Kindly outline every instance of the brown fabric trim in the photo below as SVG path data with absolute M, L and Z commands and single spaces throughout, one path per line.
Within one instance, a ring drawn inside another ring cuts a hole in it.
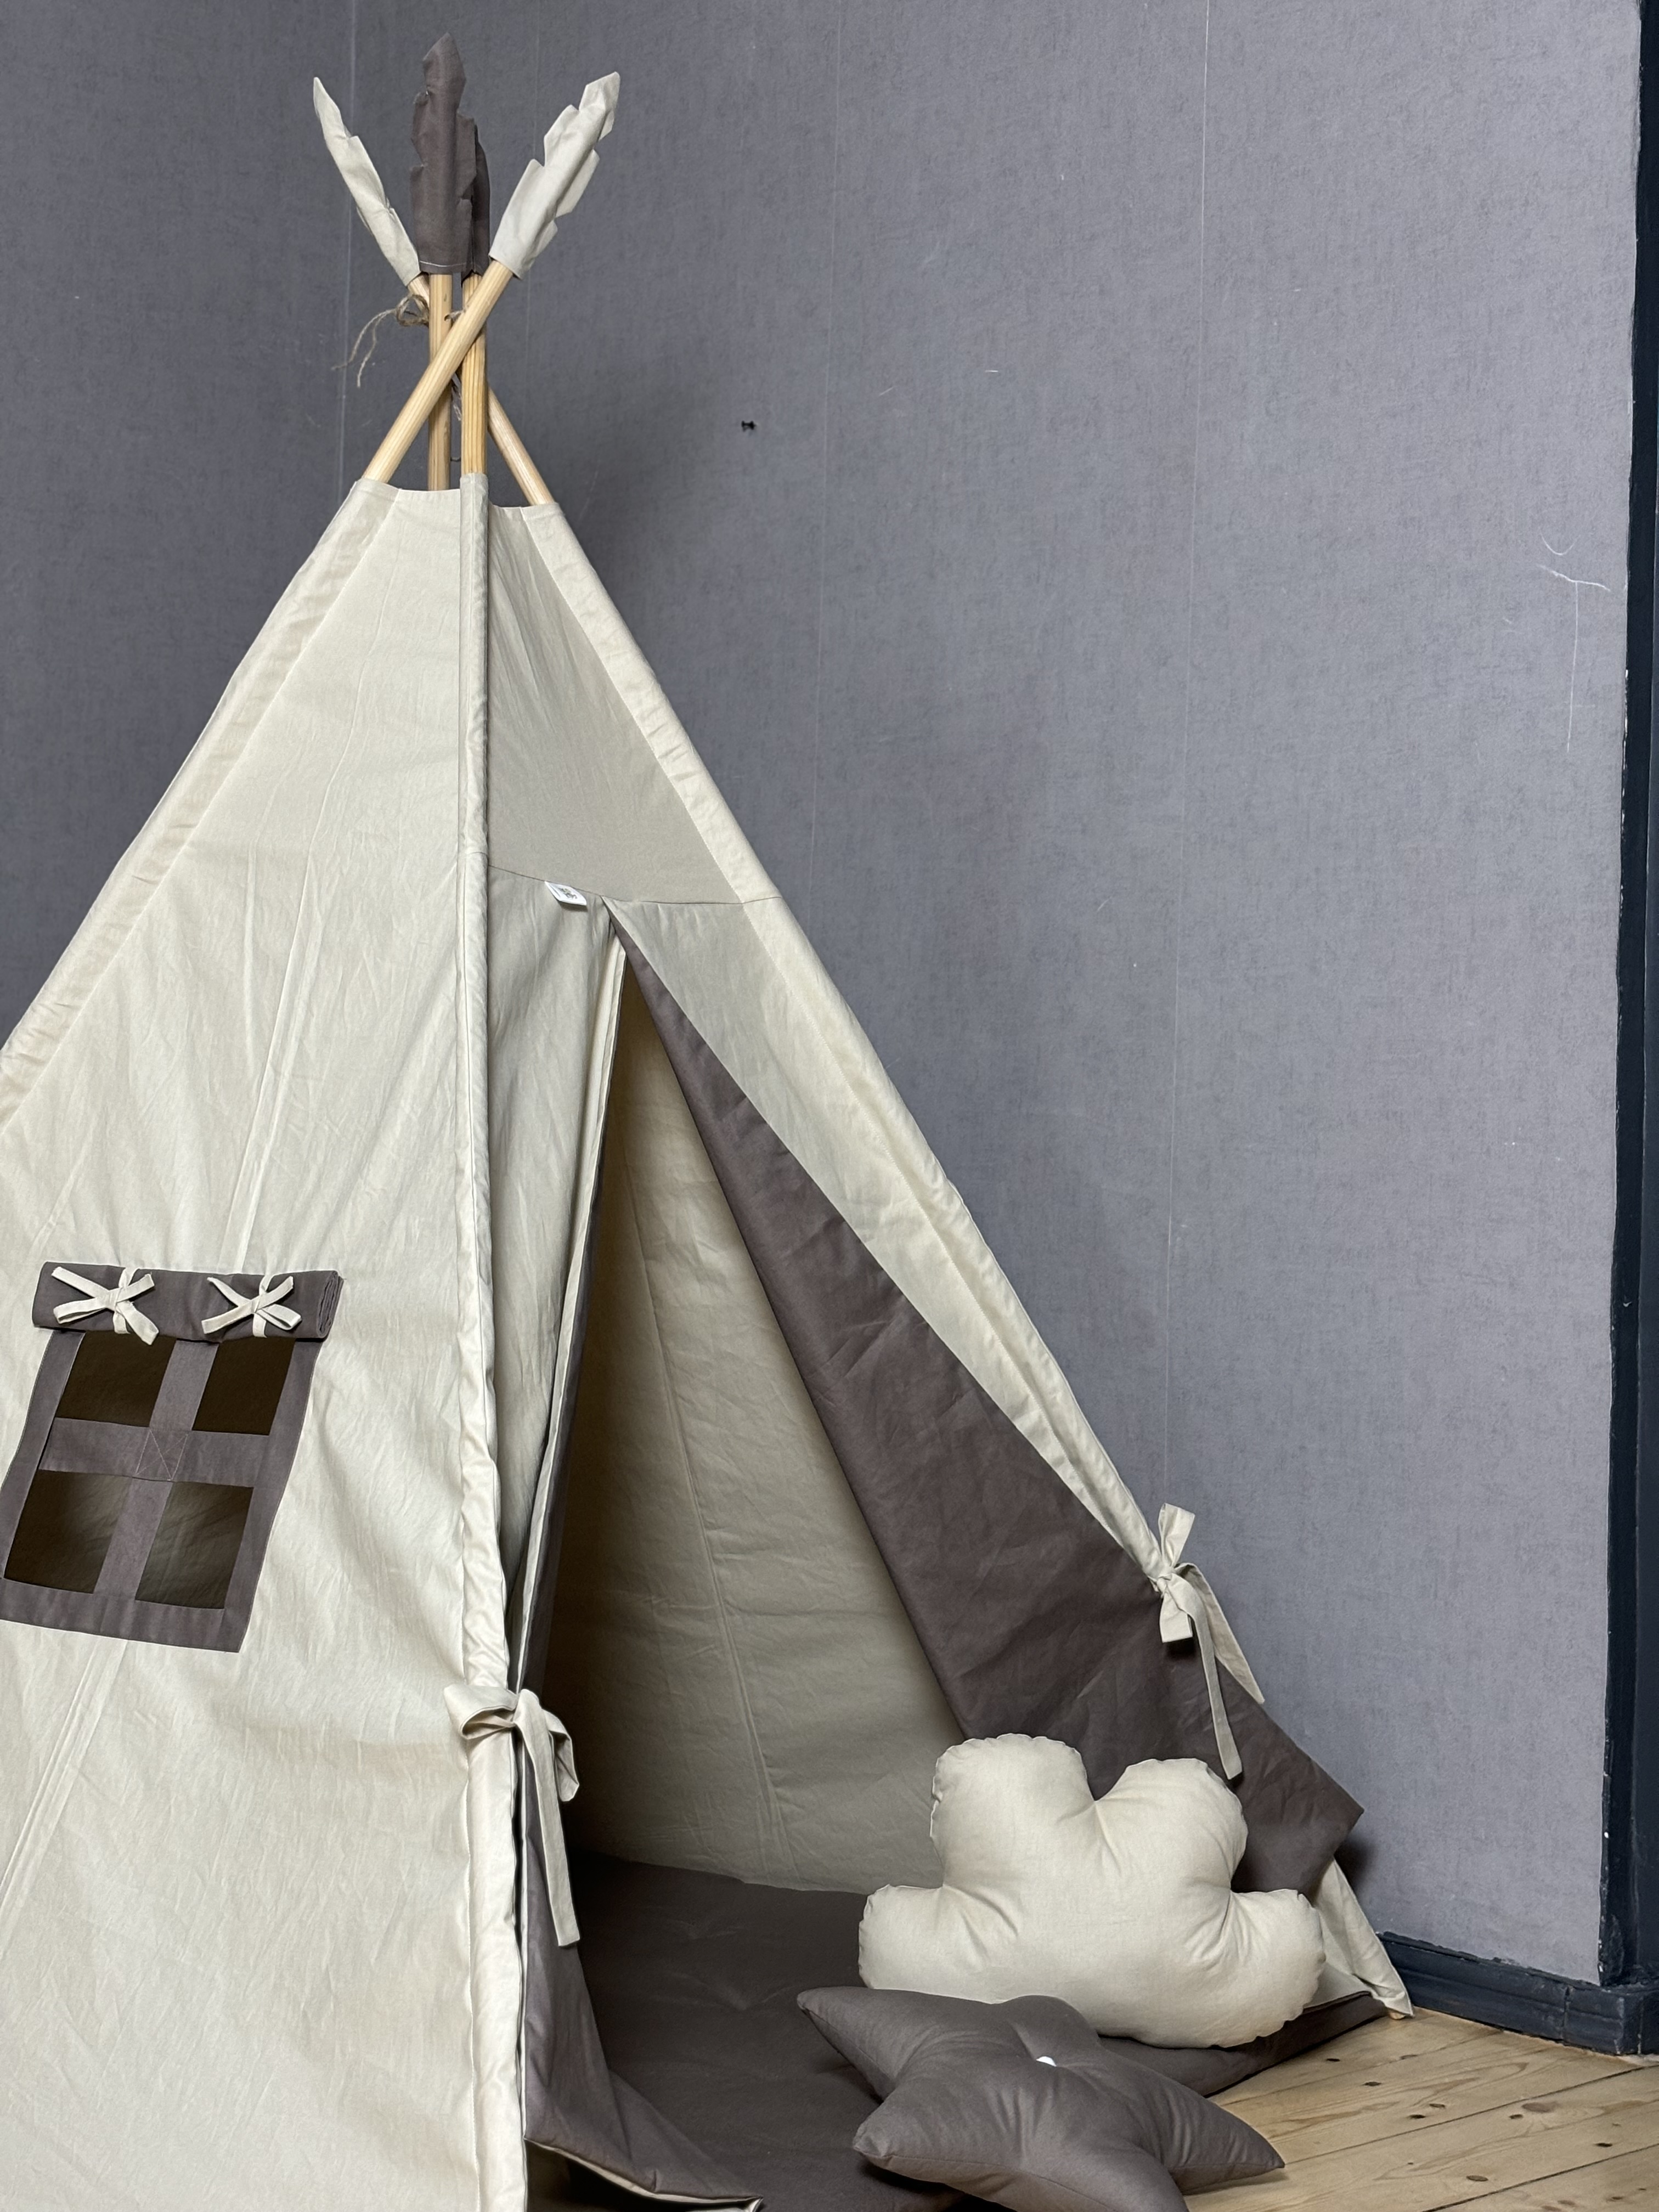
M 252 1486 L 257 1482 L 269 1451 L 268 1436 L 252 1433 L 193 1433 L 188 1429 L 137 1429 L 105 1422 L 53 1420 L 39 1462 L 43 1468 L 117 1474 L 132 1479 L 163 1482 L 182 1478 L 196 1483 L 221 1483 Z
M 1143 1572 L 1045 1462 L 906 1299 L 734 1082 L 620 926 L 617 933 L 787 1343 L 953 1713 L 968 1735 L 1028 1733 L 1054 1737 L 1079 1750 L 1097 1796 L 1138 1759 L 1195 1757 L 1217 1765 L 1205 1675 L 1194 1648 L 1161 1643 L 1158 1596 Z M 1313 1889 L 1361 1809 L 1223 1670 L 1223 1692 L 1244 1767 L 1237 1786 L 1250 1832 L 1238 1887 Z
M 209 1330 L 206 1322 L 231 1309 L 206 1272 L 166 1271 L 140 1267 L 136 1272 L 153 1275 L 154 1288 L 136 1297 L 135 1306 L 163 1335 L 184 1341 L 214 1344 L 253 1337 L 252 1322 L 247 1318 L 227 1328 Z M 106 1289 L 114 1287 L 122 1272 L 119 1264 L 49 1261 L 43 1266 L 33 1297 L 31 1316 L 36 1327 L 78 1334 L 114 1333 L 113 1316 L 104 1311 L 82 1319 L 59 1322 L 55 1309 L 80 1301 L 82 1294 L 57 1278 L 52 1270 L 58 1265 Z M 341 1277 L 330 1270 L 291 1273 L 291 1288 L 282 1295 L 282 1305 L 301 1316 L 295 1328 L 282 1330 L 272 1324 L 261 1341 L 323 1340 L 330 1333 L 342 1284 Z M 241 1298 L 253 1297 L 260 1285 L 260 1273 L 226 1273 L 219 1277 Z M 278 1268 L 270 1273 L 271 1284 L 281 1283 L 291 1272 Z M 142 1340 L 134 1335 L 121 1340 L 137 1346 Z

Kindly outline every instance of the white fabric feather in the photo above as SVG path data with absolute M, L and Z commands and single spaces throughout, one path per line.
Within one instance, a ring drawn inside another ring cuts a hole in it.
M 529 163 L 501 217 L 490 247 L 491 259 L 504 263 L 521 279 L 556 234 L 556 218 L 567 215 L 576 206 L 596 167 L 598 143 L 612 130 L 620 78 L 615 72 L 586 86 L 579 107 L 566 107 L 545 137 L 543 161 Z
M 420 273 L 419 256 L 398 213 L 392 208 L 375 167 L 361 139 L 347 131 L 340 109 L 318 77 L 313 79 L 313 103 L 327 147 L 351 195 L 361 218 L 403 283 L 410 285 Z

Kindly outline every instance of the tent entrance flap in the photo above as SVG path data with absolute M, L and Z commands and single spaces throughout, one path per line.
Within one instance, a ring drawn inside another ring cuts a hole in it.
M 603 908 L 562 904 L 544 882 L 492 868 L 489 890 L 489 1109 L 501 1551 L 509 1589 L 510 1677 L 515 1687 L 539 1679 L 551 1586 L 543 1559 L 556 1555 L 558 1497 L 585 1328 L 587 1279 L 622 979 L 623 957 Z

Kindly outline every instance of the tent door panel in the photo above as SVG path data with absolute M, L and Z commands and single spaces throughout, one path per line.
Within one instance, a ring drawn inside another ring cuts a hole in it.
M 547 884 L 495 867 L 489 885 L 489 1096 L 495 1380 L 502 1565 L 518 1626 L 530 1542 L 556 1424 L 555 1409 L 577 1316 L 570 1291 L 580 1278 L 610 1073 L 620 978 L 615 940 L 603 908 L 565 906 Z
M 619 946 L 612 939 L 593 1032 L 568 1270 L 560 1305 L 560 1321 L 544 1451 L 534 1499 L 523 1569 L 514 1594 L 510 1632 L 515 1684 L 538 1681 L 544 1668 L 566 1501 L 568 1458 L 588 1318 L 599 1229 L 605 1122 L 612 1081 L 624 964 Z

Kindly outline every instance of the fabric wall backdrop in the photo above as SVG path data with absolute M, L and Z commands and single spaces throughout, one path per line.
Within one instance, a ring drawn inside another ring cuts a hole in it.
M 400 197 L 421 52 L 452 27 L 503 197 L 557 105 L 617 67 L 623 105 L 594 191 L 492 331 L 493 376 L 703 752 L 986 1229 L 1144 1506 L 1179 1501 L 1280 1717 L 1370 1806 L 1357 1871 L 1373 1918 L 1419 1938 L 1593 1978 L 1600 1876 L 1614 994 L 1637 29 L 1633 0 L 1404 0 L 1375 9 L 1317 0 L 507 0 L 185 10 L 100 2 L 61 21 L 9 9 L 12 204 L 52 210 L 17 240 L 40 328 L 9 416 L 9 547 L 0 584 L 6 783 L 5 1014 L 15 1018 L 200 721 L 225 674 L 417 371 L 424 340 L 388 327 L 359 391 L 332 366 L 396 286 L 343 208 L 309 118 L 309 76 L 320 70 Z

